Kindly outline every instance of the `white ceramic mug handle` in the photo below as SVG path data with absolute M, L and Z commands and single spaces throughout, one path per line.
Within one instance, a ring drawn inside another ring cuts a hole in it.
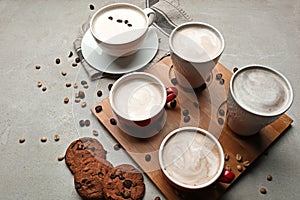
M 146 8 L 143 10 L 146 15 L 148 18 L 148 26 L 152 25 L 155 20 L 156 15 L 155 11 L 150 8 Z

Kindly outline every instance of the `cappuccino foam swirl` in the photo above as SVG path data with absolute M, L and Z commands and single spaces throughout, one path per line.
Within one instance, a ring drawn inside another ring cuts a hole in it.
M 209 137 L 205 136 L 200 133 L 196 133 L 191 131 L 183 131 L 185 132 L 178 133 L 170 138 L 165 147 L 163 151 L 163 162 L 168 173 L 173 179 L 181 183 L 188 185 L 195 186 L 207 183 L 210 180 L 215 177 L 218 172 L 221 163 L 220 159 L 221 159 L 220 153 L 216 145 Z
M 247 109 L 256 113 L 267 114 L 273 114 L 275 115 L 279 113 L 284 112 L 289 103 L 289 88 L 285 80 L 280 76 L 276 74 L 270 70 L 263 68 L 248 68 L 248 69 L 241 71 L 235 78 L 233 85 L 233 90 L 237 100 L 243 107 Z

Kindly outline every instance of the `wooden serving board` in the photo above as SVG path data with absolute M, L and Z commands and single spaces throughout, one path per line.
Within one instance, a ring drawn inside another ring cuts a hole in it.
M 290 126 L 293 120 L 284 114 L 278 119 L 270 125 L 266 127 L 259 133 L 253 136 L 247 137 L 236 136 L 226 125 L 226 101 L 230 78 L 232 74 L 229 70 L 219 63 L 214 69 L 207 81 L 207 87 L 201 90 L 189 91 L 182 90 L 178 85 L 175 85 L 179 91 L 177 98 L 177 104 L 175 108 L 167 108 L 167 121 L 163 129 L 156 135 L 147 139 L 142 139 L 134 138 L 121 131 L 117 126 L 110 123 L 110 119 L 113 118 L 112 110 L 110 106 L 108 98 L 99 103 L 92 108 L 92 112 L 111 134 L 115 138 L 166 197 L 171 200 L 186 199 L 217 199 L 230 187 L 247 168 L 243 164 L 244 161 L 249 161 L 250 165 Z M 186 192 L 178 190 L 168 183 L 159 166 L 158 157 L 158 149 L 164 137 L 173 130 L 183 126 L 196 126 L 207 130 L 216 136 L 219 140 L 225 153 L 229 155 L 229 160 L 225 162 L 225 166 L 230 166 L 236 177 L 232 184 L 215 183 L 208 188 L 193 192 Z M 166 87 L 173 86 L 172 82 L 173 76 L 171 58 L 166 56 L 165 58 L 146 70 L 146 71 L 155 75 L 164 83 Z M 183 109 L 189 109 L 190 121 L 184 123 Z M 97 114 L 95 111 L 95 106 L 102 105 L 103 110 Z M 243 158 L 242 163 L 236 160 L 236 154 L 240 154 Z M 236 170 L 238 164 L 243 166 L 243 171 Z

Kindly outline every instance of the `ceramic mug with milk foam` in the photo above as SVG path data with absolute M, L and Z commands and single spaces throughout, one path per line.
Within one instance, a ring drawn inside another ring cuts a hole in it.
M 258 133 L 262 128 L 271 123 L 278 118 L 289 109 L 293 101 L 293 92 L 290 82 L 281 73 L 269 67 L 262 65 L 253 64 L 244 67 L 235 72 L 231 78 L 228 95 L 227 104 L 227 123 L 230 129 L 238 135 L 249 136 Z
M 216 182 L 221 182 L 228 183 L 232 182 L 235 176 L 230 170 L 224 170 L 224 153 L 221 145 L 217 139 L 209 132 L 203 129 L 195 127 L 183 127 L 174 130 L 165 137 L 160 146 L 159 151 L 159 162 L 162 172 L 170 183 L 178 189 L 187 190 L 196 190 L 205 188 Z
M 172 88 L 165 88 L 164 84 L 155 76 L 149 73 L 143 72 L 132 72 L 121 77 L 114 83 L 109 95 L 110 104 L 114 115 L 117 120 L 117 126 L 126 133 L 134 137 L 141 138 L 148 138 L 153 136 L 159 132 L 163 128 L 166 121 L 166 112 L 164 108 L 167 101 L 173 100 L 176 96 L 175 88 L 173 89 L 174 93 L 168 94 L 168 92 Z
M 149 26 L 154 22 L 155 18 L 155 13 L 152 9 L 148 8 L 142 9 L 132 4 L 126 3 L 114 3 L 101 8 L 93 15 L 90 21 L 90 30 L 93 36 L 97 42 L 104 52 L 110 55 L 118 57 L 127 56 L 132 54 L 137 51 L 144 40 L 148 31 Z

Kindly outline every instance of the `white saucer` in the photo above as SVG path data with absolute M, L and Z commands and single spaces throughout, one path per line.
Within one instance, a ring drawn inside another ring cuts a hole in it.
M 158 39 L 157 34 L 153 28 L 150 28 L 145 39 L 137 52 L 129 56 L 117 58 L 118 57 L 111 56 L 103 52 L 93 37 L 89 29 L 86 32 L 82 40 L 81 46 L 82 54 L 88 64 L 89 64 L 94 68 L 101 71 L 106 73 L 117 74 L 122 74 L 132 72 L 142 68 L 150 62 L 155 56 L 158 49 Z

